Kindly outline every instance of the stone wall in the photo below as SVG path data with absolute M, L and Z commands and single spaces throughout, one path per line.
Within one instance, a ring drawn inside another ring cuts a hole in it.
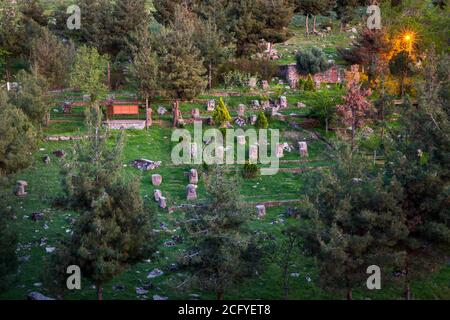
M 314 80 L 317 82 L 324 83 L 335 84 L 339 83 L 343 81 L 343 69 L 338 66 L 334 66 L 324 72 L 320 73 L 314 75 Z M 298 81 L 301 76 L 297 71 L 296 64 L 290 64 L 288 65 L 283 65 L 279 67 L 279 76 L 287 81 L 291 87 L 296 88 Z

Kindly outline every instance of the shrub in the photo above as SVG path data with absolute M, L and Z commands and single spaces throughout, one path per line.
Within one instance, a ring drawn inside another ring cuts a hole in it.
M 255 127 L 259 129 L 267 129 L 268 127 L 268 120 L 264 112 L 262 111 L 261 111 L 258 116 L 256 123 L 255 122 Z
M 244 178 L 249 179 L 255 178 L 258 176 L 259 172 L 259 170 L 256 164 L 251 163 L 250 161 L 246 161 L 245 165 L 244 163 L 243 171 L 242 173 Z
M 303 90 L 306 91 L 316 92 L 316 88 L 315 83 L 311 75 L 312 74 L 309 74 L 307 79 L 304 80 Z
M 234 70 L 222 75 L 223 76 L 224 84 L 226 88 L 240 88 L 247 87 L 250 79 L 252 77 L 251 74 L 242 72 L 238 70 Z
M 225 103 L 222 98 L 220 98 L 218 107 L 215 109 L 212 116 L 214 121 L 222 126 L 223 126 L 228 122 L 232 120 L 231 116 Z
M 278 75 L 278 67 L 275 61 L 268 61 L 264 59 L 257 59 L 239 58 L 225 64 L 221 66 L 219 72 L 222 76 L 222 80 L 225 84 L 225 75 L 231 72 L 237 71 L 254 76 L 258 76 L 262 79 L 270 80 Z
M 327 70 L 330 66 L 327 58 L 325 54 L 321 49 L 314 47 L 308 48 L 299 52 L 296 57 L 297 63 L 297 69 L 299 73 L 304 74 L 316 74 Z

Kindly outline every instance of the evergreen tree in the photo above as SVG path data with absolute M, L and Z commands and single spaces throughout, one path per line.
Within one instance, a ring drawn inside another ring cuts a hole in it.
M 74 57 L 75 50 L 72 44 L 66 45 L 59 41 L 56 36 L 51 33 L 46 27 L 39 37 L 33 40 L 31 46 L 31 65 L 33 70 L 37 73 L 45 77 L 51 89 L 52 88 L 63 88 L 63 86 L 67 84 L 68 76 Z
M 336 13 L 337 17 L 341 22 L 341 31 L 346 24 L 352 21 L 355 15 L 355 11 L 359 4 L 359 0 L 337 0 L 336 3 L 334 10 Z
M 106 96 L 108 88 L 105 84 L 107 67 L 108 65 L 108 59 L 104 56 L 100 55 L 96 49 L 85 46 L 80 46 L 77 51 L 75 58 L 75 62 L 72 70 L 70 82 L 71 87 L 78 88 L 85 94 L 90 95 L 91 102 L 95 102 Z
M 232 177 L 227 177 L 223 167 L 211 167 L 205 179 L 205 185 L 208 197 L 198 206 L 188 211 L 182 225 L 183 230 L 189 235 L 189 241 L 187 253 L 180 259 L 184 267 L 192 273 L 192 281 L 205 289 L 214 291 L 218 300 L 222 300 L 228 289 L 232 288 L 246 277 L 254 274 L 254 270 L 250 273 L 249 265 L 254 265 L 259 259 L 256 247 L 246 226 L 250 219 L 250 214 L 248 209 L 241 201 L 239 192 L 236 187 L 240 184 Z
M 215 109 L 212 116 L 214 121 L 222 126 L 224 126 L 232 120 L 232 118 L 224 101 L 223 98 L 220 98 L 218 106 Z
M 389 63 L 389 68 L 391 73 L 394 77 L 398 78 L 400 86 L 400 93 L 403 99 L 405 95 L 405 81 L 408 77 L 413 75 L 414 71 L 413 62 L 409 55 L 407 51 L 402 51 L 392 58 L 392 59 Z
M 226 44 L 225 36 L 223 34 L 217 27 L 217 26 L 210 16 L 207 21 L 198 21 L 199 26 L 195 36 L 196 47 L 199 49 L 204 60 L 204 66 L 208 71 L 208 88 L 212 90 L 212 85 L 213 77 L 217 68 L 217 66 L 226 61 L 226 60 L 230 55 L 230 48 Z
M 16 234 L 11 228 L 8 224 L 8 219 L 6 211 L 2 203 L 0 206 L 0 292 L 2 292 L 9 288 L 13 279 L 13 276 L 17 270 L 18 266 L 18 261 L 16 253 L 18 239 Z
M 392 132 L 392 137 L 394 144 L 387 160 L 387 177 L 397 179 L 404 190 L 404 196 L 401 206 L 407 218 L 410 237 L 397 249 L 406 254 L 398 267 L 404 281 L 404 291 L 406 299 L 412 299 L 411 285 L 412 281 L 427 274 L 445 261 L 445 257 L 450 250 L 450 212 L 448 207 L 450 166 L 450 147 L 449 104 L 448 87 L 450 83 L 449 76 L 449 60 L 448 56 L 438 60 L 432 53 L 428 53 L 428 61 L 424 69 L 423 80 L 419 88 L 419 100 L 416 106 L 408 102 L 405 106 L 399 127 Z
M 310 32 L 309 25 L 309 17 L 314 15 L 314 20 L 313 31 L 316 32 L 316 15 L 328 15 L 328 12 L 333 8 L 335 4 L 335 0 L 292 0 L 295 7 L 295 11 L 302 14 L 306 17 L 306 32 L 307 36 Z
M 23 111 L 34 124 L 38 127 L 42 125 L 47 126 L 49 125 L 50 117 L 50 101 L 47 92 L 47 82 L 43 77 L 35 73 L 31 74 L 23 70 L 22 70 L 17 74 L 16 78 L 19 84 L 19 88 L 15 91 L 11 91 L 11 102 Z
M 264 112 L 262 110 L 258 115 L 257 120 L 255 124 L 255 127 L 259 129 L 267 129 L 268 127 L 268 120 Z
M 370 85 L 373 80 L 377 79 L 379 75 L 383 73 L 383 68 L 387 61 L 387 56 L 390 50 L 390 43 L 384 30 L 372 30 L 365 28 L 357 37 L 351 48 L 347 49 L 339 48 L 338 52 L 343 59 L 350 65 L 359 64 L 367 69 L 368 81 Z
M 206 86 L 206 82 L 202 76 L 206 73 L 199 50 L 195 45 L 193 37 L 194 33 L 194 28 L 193 19 L 189 18 L 194 14 L 183 7 L 178 7 L 176 14 L 176 22 L 171 26 L 171 30 L 163 31 L 159 36 L 157 49 L 161 60 L 160 69 L 163 80 L 163 88 L 167 95 L 175 99 L 190 100 L 202 92 Z
M 383 276 L 389 273 L 400 254 L 395 250 L 395 246 L 408 236 L 405 217 L 400 207 L 401 187 L 394 181 L 386 185 L 381 175 L 374 175 L 366 165 L 367 161 L 346 146 L 338 149 L 336 166 L 332 170 L 308 176 L 305 185 L 305 193 L 307 197 L 305 204 L 301 209 L 306 221 L 301 231 L 305 238 L 303 242 L 303 249 L 317 259 L 318 268 L 321 286 L 339 291 L 345 290 L 347 299 L 353 299 L 353 289 L 365 282 L 367 278 L 366 269 L 373 264 L 378 265 L 384 271 Z
M 54 266 L 59 273 L 64 273 L 68 265 L 77 265 L 81 268 L 84 277 L 92 281 L 96 286 L 98 299 L 103 300 L 103 286 L 132 265 L 150 256 L 154 249 L 154 242 L 151 227 L 152 212 L 146 212 L 140 193 L 140 183 L 137 179 L 127 180 L 120 174 L 122 156 L 123 140 L 121 136 L 113 149 L 108 146 L 109 133 L 102 128 L 101 113 L 99 106 L 94 106 L 88 111 L 87 120 L 89 138 L 87 142 L 79 143 L 75 148 L 65 167 L 65 190 L 68 202 L 81 213 L 75 225 L 73 234 L 58 251 L 60 256 L 55 259 L 64 264 Z
M 135 85 L 140 93 L 144 98 L 146 105 L 146 113 L 148 117 L 149 102 L 156 97 L 159 87 L 159 67 L 158 58 L 156 52 L 152 47 L 148 32 L 143 30 L 139 33 L 137 41 L 138 45 L 133 48 L 133 62 L 130 68 L 130 73 L 132 77 L 132 81 Z M 146 118 L 146 127 L 148 127 L 150 119 Z

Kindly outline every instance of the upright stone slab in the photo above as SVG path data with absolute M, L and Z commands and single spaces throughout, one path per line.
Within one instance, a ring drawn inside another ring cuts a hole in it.
M 192 184 L 198 184 L 199 179 L 198 178 L 198 171 L 195 169 L 191 169 L 189 173 L 189 183 Z
M 258 146 L 256 145 L 251 145 L 249 149 L 249 160 L 254 163 L 257 163 L 258 159 Z
M 152 184 L 155 186 L 160 186 L 162 182 L 162 176 L 158 174 L 153 174 L 152 177 Z
M 207 104 L 207 111 L 209 112 L 213 112 L 215 109 L 215 100 L 209 100 Z
M 162 194 L 161 190 L 155 190 L 154 193 L 154 198 L 156 202 L 160 202 L 159 201 L 162 196 Z
M 257 205 L 256 207 L 258 216 L 260 219 L 264 218 L 266 215 L 266 209 L 265 205 Z
M 18 181 L 17 181 L 14 194 L 19 197 L 24 197 L 27 195 L 26 188 L 28 187 L 28 183 L 25 181 L 20 180 Z
M 276 154 L 277 158 L 281 158 L 284 157 L 284 144 L 277 144 L 276 149 Z
M 197 192 L 196 190 L 197 186 L 193 184 L 189 184 L 187 187 L 187 200 L 191 201 L 192 200 L 196 200 L 197 198 Z
M 238 107 L 238 116 L 241 117 L 245 117 L 246 106 L 244 104 L 240 104 Z
M 299 142 L 299 148 L 300 156 L 303 157 L 308 157 L 309 155 L 307 142 Z
M 197 107 L 195 110 L 194 108 L 191 112 L 193 118 L 195 119 L 199 119 L 200 117 L 200 111 Z
M 288 101 L 286 96 L 281 96 L 280 99 L 280 107 L 283 108 L 287 108 L 288 106 Z
M 257 78 L 253 77 L 249 79 L 249 84 L 248 82 L 249 87 L 253 89 L 256 88 L 257 84 Z
M 167 199 L 164 197 L 160 197 L 158 203 L 159 201 L 159 207 L 163 209 L 167 208 Z

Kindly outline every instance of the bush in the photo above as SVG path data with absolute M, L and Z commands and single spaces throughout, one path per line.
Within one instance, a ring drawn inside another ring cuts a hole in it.
M 255 122 L 255 127 L 259 129 L 267 129 L 268 127 L 268 120 L 264 112 L 262 111 L 261 111 L 258 116 L 256 123 Z
M 242 174 L 244 178 L 249 179 L 255 178 L 258 176 L 259 172 L 259 170 L 256 164 L 254 164 L 249 161 L 247 161 L 244 165 Z
M 218 107 L 215 109 L 212 116 L 214 121 L 222 126 L 223 126 L 228 122 L 232 120 L 231 116 L 225 103 L 222 98 L 220 98 Z
M 220 80 L 225 83 L 225 77 L 228 73 L 237 71 L 246 74 L 270 81 L 270 80 L 278 75 L 278 68 L 277 64 L 273 61 L 268 61 L 264 59 L 257 59 L 239 58 L 225 64 L 221 66 L 221 67 L 218 73 L 222 75 Z M 248 80 L 246 84 L 248 84 Z
M 330 66 L 327 58 L 325 54 L 321 49 L 314 47 L 308 48 L 299 52 L 296 57 L 297 63 L 297 69 L 299 73 L 304 74 L 316 74 L 327 70 Z
M 307 79 L 304 80 L 303 90 L 306 91 L 315 92 L 316 90 L 316 86 L 312 76 L 309 74 Z
M 250 79 L 252 77 L 251 74 L 242 72 L 238 70 L 234 70 L 227 73 L 223 75 L 224 84 L 226 88 L 242 88 L 247 87 Z

